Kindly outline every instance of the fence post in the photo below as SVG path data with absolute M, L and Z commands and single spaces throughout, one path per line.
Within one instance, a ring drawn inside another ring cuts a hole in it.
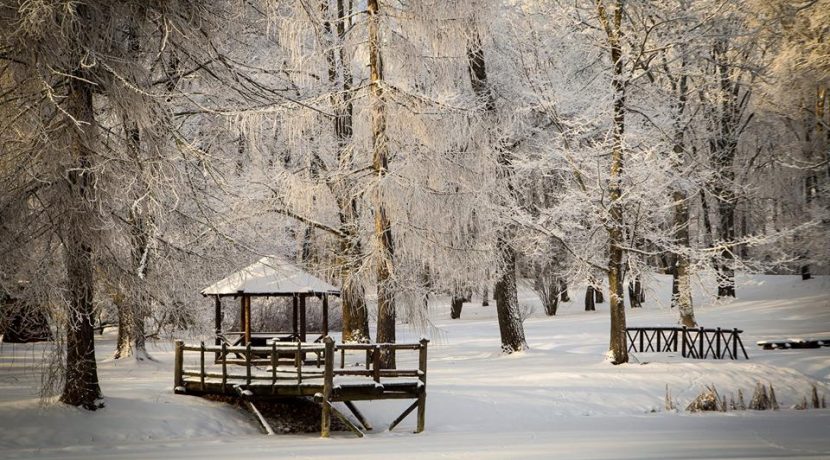
M 184 345 L 182 340 L 175 340 L 174 343 L 175 347 L 174 370 L 174 389 L 178 387 L 184 387 L 183 374 L 183 347 Z
M 278 360 L 277 357 L 276 342 L 272 341 L 271 359 L 272 371 L 272 393 L 275 393 L 276 389 L 277 373 Z
M 719 359 L 723 359 L 723 357 L 721 354 L 721 339 L 722 331 L 720 327 L 719 326 L 716 330 L 716 358 Z
M 738 337 L 737 328 L 733 328 L 732 332 L 733 350 L 733 359 L 737 360 L 738 358 L 737 352 L 738 348 Z
M 204 341 L 200 341 L 200 381 L 201 391 L 205 392 L 205 348 Z
M 681 332 L 681 337 L 682 341 L 681 348 L 681 356 L 685 358 L 687 355 L 687 327 L 683 325 Z
M 419 369 L 421 374 L 419 378 L 423 386 L 418 396 L 417 423 L 416 433 L 419 433 L 423 431 L 425 426 L 425 412 L 426 392 L 427 370 L 427 347 L 429 340 L 425 338 L 420 339 L 419 360 Z
M 678 350 L 678 330 L 675 328 L 672 329 L 673 339 L 673 351 L 676 353 Z
M 246 381 L 248 386 L 250 386 L 252 380 L 251 377 L 251 342 L 249 341 L 246 345 Z
M 327 336 L 323 339 L 325 347 L 325 358 L 324 375 L 322 409 L 321 424 L 321 437 L 328 438 L 330 435 L 331 409 L 330 402 L 333 384 L 333 368 L 335 356 L 334 355 L 334 342 L 331 337 Z
M 297 372 L 298 385 L 302 383 L 302 378 L 303 354 L 301 351 L 302 342 L 297 342 L 296 360 Z
M 223 393 L 227 391 L 226 385 L 227 383 L 227 344 L 223 341 L 221 345 L 222 365 L 222 387 Z
M 373 378 L 375 382 L 380 382 L 380 346 L 376 344 L 373 348 L 372 359 L 372 364 Z
M 699 338 L 699 351 L 700 351 L 699 355 L 699 359 L 703 359 L 705 358 L 704 353 L 704 345 L 705 331 L 704 327 L 701 326 L 699 329 L 698 340 Z

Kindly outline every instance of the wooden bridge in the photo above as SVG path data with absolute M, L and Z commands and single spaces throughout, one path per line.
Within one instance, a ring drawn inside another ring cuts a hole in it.
M 272 341 L 268 346 L 252 346 L 251 341 L 244 346 L 231 346 L 224 342 L 220 345 L 187 345 L 178 339 L 175 343 L 175 391 L 181 394 L 242 396 L 246 401 L 288 397 L 312 397 L 322 408 L 321 435 L 328 438 L 332 413 L 359 437 L 364 433 L 333 406 L 333 402 L 343 402 L 367 431 L 372 429 L 353 401 L 395 399 L 414 399 L 413 403 L 389 426 L 390 431 L 417 408 L 417 433 L 424 430 L 425 414 L 428 339 L 412 344 L 337 344 L 328 336 L 320 343 Z M 418 368 L 404 369 L 383 369 L 380 365 L 380 353 L 417 352 Z M 353 356 L 357 354 L 360 360 L 356 363 Z M 268 432 L 267 423 L 259 417 Z
M 739 348 L 745 359 L 749 359 L 740 337 L 742 330 L 737 329 L 670 327 L 630 327 L 626 329 L 629 352 L 680 352 L 682 357 L 698 359 L 712 358 L 717 359 L 739 359 Z

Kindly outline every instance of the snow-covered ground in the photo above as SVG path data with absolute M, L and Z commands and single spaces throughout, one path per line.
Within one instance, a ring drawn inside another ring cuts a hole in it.
M 607 304 L 599 304 L 596 312 L 582 312 L 583 290 L 573 290 L 572 301 L 561 305 L 557 317 L 545 317 L 533 292 L 523 289 L 519 301 L 536 309 L 525 325 L 531 351 L 508 356 L 500 356 L 495 307 L 480 307 L 478 302 L 465 305 L 461 320 L 450 320 L 447 302 L 437 300 L 430 315 L 440 330 L 430 345 L 426 432 L 415 436 L 413 415 L 391 433 L 378 429 L 362 440 L 341 432 L 326 441 L 313 435 L 263 436 L 247 413 L 222 404 L 172 393 L 172 355 L 170 343 L 156 344 L 150 352 L 159 362 L 143 363 L 112 361 L 114 336 L 108 332 L 97 344 L 101 385 L 106 397 L 106 408 L 92 413 L 55 404 L 41 406 L 35 393 L 40 379 L 31 366 L 38 360 L 42 346 L 1 344 L 0 353 L 0 458 L 313 458 L 317 457 L 376 458 L 788 458 L 799 457 L 830 458 L 830 410 L 792 410 L 814 385 L 830 400 L 830 348 L 764 351 L 755 345 L 756 340 L 798 337 L 830 338 L 830 276 L 804 282 L 793 276 L 755 276 L 739 278 L 739 300 L 715 305 L 702 294 L 696 296 L 698 322 L 705 327 L 741 328 L 750 361 L 694 361 L 667 354 L 638 354 L 628 365 L 614 366 L 605 361 L 609 324 Z M 663 410 L 666 385 L 681 409 L 708 384 L 727 396 L 741 389 L 748 400 L 757 381 L 773 385 L 782 410 L 694 414 Z M 656 275 L 643 310 L 627 310 L 629 326 L 675 325 L 675 313 L 667 307 L 671 279 Z M 376 428 L 388 425 L 408 402 L 383 401 L 358 404 Z M 401 325 L 399 341 L 419 338 Z

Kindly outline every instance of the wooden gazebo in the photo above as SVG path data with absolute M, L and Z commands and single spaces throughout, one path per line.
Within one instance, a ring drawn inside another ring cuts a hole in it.
M 295 265 L 277 256 L 266 256 L 251 265 L 240 270 L 217 282 L 201 291 L 201 295 L 215 297 L 215 322 L 216 346 L 224 341 L 231 345 L 265 345 L 270 341 L 280 341 L 307 342 L 307 334 L 321 334 L 312 341 L 319 341 L 328 334 L 328 296 L 340 296 L 340 291 L 330 284 L 314 276 Z M 251 299 L 255 297 L 292 297 L 292 331 L 252 332 L 251 327 Z M 240 304 L 240 319 L 241 331 L 223 331 L 222 298 L 239 298 Z M 322 300 L 322 331 L 308 331 L 306 321 L 306 301 L 310 296 Z

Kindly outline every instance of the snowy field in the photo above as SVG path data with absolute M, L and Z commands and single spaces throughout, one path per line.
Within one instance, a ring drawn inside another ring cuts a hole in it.
M 110 331 L 96 343 L 102 389 L 106 398 L 106 408 L 95 413 L 53 404 L 41 405 L 35 393 L 40 379 L 31 366 L 39 360 L 41 346 L 1 344 L 0 353 L 0 458 L 51 458 L 74 459 L 123 458 L 352 458 L 369 459 L 450 457 L 475 459 L 498 458 L 830 458 L 830 410 L 792 410 L 814 385 L 830 400 L 830 348 L 765 352 L 755 345 L 756 340 L 798 337 L 830 338 L 830 276 L 803 282 L 795 276 L 739 277 L 738 300 L 716 305 L 698 292 L 696 314 L 700 324 L 707 327 L 741 328 L 750 361 L 687 360 L 671 354 L 638 354 L 627 365 L 611 366 L 605 359 L 609 325 L 607 303 L 597 305 L 597 312 L 582 312 L 583 290 L 574 290 L 555 318 L 545 317 L 533 292 L 523 289 L 519 301 L 536 309 L 525 325 L 531 351 L 501 357 L 494 308 L 465 303 L 461 320 L 450 320 L 448 302 L 436 302 L 431 314 L 440 331 L 430 343 L 426 432 L 415 436 L 413 415 L 392 432 L 382 431 L 408 403 L 391 401 L 358 404 L 377 429 L 362 440 L 341 432 L 326 440 L 313 435 L 284 435 L 265 437 L 247 413 L 222 404 L 172 393 L 172 344 L 164 342 L 150 348 L 158 362 L 146 364 L 112 361 L 114 335 Z M 741 389 L 748 401 L 756 382 L 773 385 L 782 410 L 695 414 L 663 410 L 666 384 L 681 409 L 708 384 L 727 396 Z M 627 310 L 629 326 L 675 325 L 675 313 L 667 308 L 671 279 L 657 275 L 642 310 Z M 415 340 L 419 336 L 400 325 L 399 341 Z

